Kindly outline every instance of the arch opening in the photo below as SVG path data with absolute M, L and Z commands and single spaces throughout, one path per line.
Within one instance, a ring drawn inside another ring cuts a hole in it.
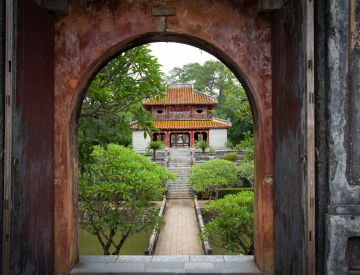
M 73 243 L 78 237 L 76 230 L 77 224 L 77 194 L 76 181 L 77 161 L 76 136 L 82 101 L 85 95 L 87 87 L 100 68 L 115 55 L 119 53 L 142 44 L 153 42 L 178 42 L 191 45 L 202 49 L 212 54 L 224 63 L 237 77 L 247 92 L 253 115 L 256 150 L 255 209 L 256 214 L 255 225 L 255 261 L 262 270 L 271 272 L 273 268 L 273 231 L 272 162 L 271 94 L 271 78 L 269 29 L 271 24 L 263 19 L 248 19 L 257 16 L 254 7 L 250 5 L 244 7 L 244 11 L 234 10 L 226 4 L 221 5 L 229 15 L 251 21 L 258 20 L 258 22 L 245 25 L 241 30 L 233 26 L 229 27 L 238 32 L 244 32 L 243 44 L 225 43 L 221 35 L 208 35 L 200 28 L 197 32 L 182 25 L 174 27 L 172 31 L 159 31 L 156 20 L 150 20 L 149 28 L 142 25 L 136 25 L 131 33 L 118 34 L 115 22 L 111 28 L 100 29 L 98 34 L 89 29 L 89 32 L 71 29 L 67 23 L 71 22 L 72 27 L 78 17 L 71 17 L 59 20 L 57 38 L 61 42 L 56 50 L 55 101 L 55 173 L 55 271 L 60 272 L 67 272 L 78 261 L 78 247 Z M 245 30 L 249 25 L 259 29 L 264 35 L 258 37 L 258 44 L 254 43 L 248 35 L 254 30 Z M 262 59 L 255 65 L 263 67 L 257 72 L 250 59 Z M 73 35 L 75 31 L 76 44 L 67 39 L 67 35 Z M 125 12 L 134 12 L 130 7 L 122 7 Z M 222 24 L 234 24 L 235 20 L 226 21 Z M 102 43 L 97 43 L 96 38 L 101 36 Z M 168 21 L 169 30 L 174 22 Z M 214 13 L 219 14 L 214 5 Z M 72 9 L 75 14 L 80 10 Z M 73 56 L 75 61 L 70 61 Z M 96 24 L 102 24 L 101 20 Z

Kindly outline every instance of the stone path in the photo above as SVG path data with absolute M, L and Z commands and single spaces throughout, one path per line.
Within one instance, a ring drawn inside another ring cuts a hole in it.
M 156 255 L 202 255 L 203 253 L 202 247 L 198 235 L 199 232 L 194 209 L 194 203 L 192 199 L 169 199 L 167 203 L 165 215 L 165 224 L 160 233 L 160 234 L 155 252 Z

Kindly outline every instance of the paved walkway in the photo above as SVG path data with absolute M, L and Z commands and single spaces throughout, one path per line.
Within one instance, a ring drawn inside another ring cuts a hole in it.
M 198 234 L 199 233 L 194 208 L 194 203 L 192 199 L 168 199 L 165 214 L 165 224 L 160 233 L 160 234 L 155 253 L 157 255 L 202 255 L 203 252 L 200 240 Z

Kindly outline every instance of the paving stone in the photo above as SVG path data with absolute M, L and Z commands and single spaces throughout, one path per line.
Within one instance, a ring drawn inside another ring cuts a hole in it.
M 225 256 L 219 255 L 197 255 L 193 256 L 190 256 L 190 262 L 208 262 L 212 263 L 217 262 L 225 262 L 224 257 Z
M 210 270 L 208 271 L 214 270 L 214 264 L 212 263 L 202 263 L 196 262 L 198 263 L 185 263 L 185 270 L 188 271 L 186 270 L 192 271 L 197 270 L 195 271 L 202 270 Z
M 224 255 L 224 258 L 225 262 L 254 262 L 254 256 L 252 255 Z
M 121 255 L 120 256 L 116 256 L 116 262 L 147 262 L 151 262 L 152 258 L 152 256 L 136 256 L 124 255 L 126 256 Z
M 157 245 L 155 252 L 156 255 L 202 255 L 203 253 L 202 246 L 199 237 L 199 231 L 195 214 L 194 207 L 193 209 L 194 204 L 193 199 L 168 199 L 165 215 L 165 224 L 161 230 Z
M 71 274 L 106 274 L 107 270 L 107 267 L 108 263 L 91 262 L 85 261 L 81 261 L 72 269 Z
M 254 262 L 249 263 L 245 262 L 228 262 L 224 263 L 214 263 L 215 270 L 220 271 L 223 273 L 235 273 L 240 274 L 238 273 L 245 274 L 262 274 L 255 264 Z
M 135 263 L 108 263 L 106 271 L 113 274 L 114 273 L 118 274 L 129 273 L 145 273 L 145 263 L 139 262 Z
M 117 255 L 83 255 L 85 256 L 80 256 L 80 262 L 92 262 L 105 263 L 116 262 L 116 261 L 118 257 Z
M 152 262 L 146 264 L 146 273 L 158 273 L 183 274 L 185 273 L 184 264 L 185 263 L 166 262 Z
M 132 256 L 125 256 L 129 258 L 125 261 L 131 261 L 130 257 L 135 260 L 132 262 L 118 262 L 114 263 L 100 262 L 93 262 L 96 256 L 94 256 L 92 260 L 90 256 L 87 257 L 81 257 L 79 262 L 71 272 L 71 274 L 117 274 L 121 275 L 134 274 L 159 274 L 163 275 L 172 274 L 235 274 L 259 275 L 261 273 L 256 266 L 251 256 L 231 256 L 232 261 L 224 262 L 217 262 L 217 256 L 213 257 L 203 256 L 203 259 L 207 258 L 210 262 L 189 262 L 191 256 L 162 256 L 146 257 L 149 258 L 155 259 L 155 262 L 144 262 L 144 257 Z M 106 262 L 106 257 L 97 257 L 97 261 L 102 258 Z M 210 261 L 215 259 L 215 262 Z M 135 261 L 137 258 L 139 262 Z
M 152 262 L 173 262 L 180 263 L 178 262 L 185 263 L 190 261 L 189 256 L 185 256 L 186 255 L 182 256 L 153 256 L 152 258 Z

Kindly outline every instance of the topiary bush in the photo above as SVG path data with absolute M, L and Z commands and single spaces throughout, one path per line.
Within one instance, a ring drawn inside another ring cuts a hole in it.
M 211 212 L 206 216 L 215 217 L 208 221 L 202 234 L 201 235 L 202 238 L 207 237 L 214 245 L 230 251 L 248 255 L 253 254 L 254 222 L 254 193 L 250 191 L 245 191 L 234 195 L 228 195 L 223 198 L 211 202 L 204 208 L 205 212 Z
M 242 160 L 240 163 L 240 164 L 237 169 L 238 169 L 237 175 L 241 180 L 243 184 L 245 181 L 254 182 L 254 177 L 255 173 L 254 162 L 253 160 Z
M 235 161 L 239 159 L 239 157 L 236 152 L 229 152 L 231 153 L 224 154 L 224 159 L 230 161 Z
M 209 192 L 210 198 L 214 197 L 211 195 L 215 194 L 214 198 L 216 199 L 218 195 L 218 189 L 223 187 L 230 186 L 236 184 L 242 184 L 237 176 L 237 170 L 235 164 L 229 161 L 221 159 L 214 159 L 216 160 L 211 160 L 204 163 L 193 166 L 190 173 L 189 182 L 193 187 L 196 192 Z

